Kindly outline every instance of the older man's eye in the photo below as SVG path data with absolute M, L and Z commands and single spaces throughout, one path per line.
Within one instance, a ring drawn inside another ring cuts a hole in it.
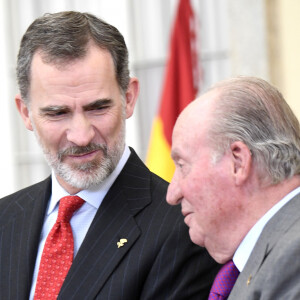
M 177 162 L 179 161 L 175 162 L 176 167 L 177 167 L 181 169 L 183 168 L 184 164 L 181 162 Z

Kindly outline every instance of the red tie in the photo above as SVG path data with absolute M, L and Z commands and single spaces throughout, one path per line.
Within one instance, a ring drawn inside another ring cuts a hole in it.
M 69 222 L 74 212 L 82 206 L 84 202 L 79 196 L 66 196 L 60 200 L 58 215 L 57 219 L 46 240 L 41 259 L 38 275 L 34 298 L 36 300 L 52 300 L 56 299 L 66 276 L 71 266 L 73 260 L 74 244 L 72 230 Z
M 227 299 L 232 289 L 239 274 L 239 272 L 231 259 L 230 261 L 225 264 L 220 270 L 217 275 L 212 286 L 208 299 L 209 300 L 222 300 Z

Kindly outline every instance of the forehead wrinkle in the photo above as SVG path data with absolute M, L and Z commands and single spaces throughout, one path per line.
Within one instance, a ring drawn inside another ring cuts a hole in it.
M 202 146 L 207 146 L 209 143 L 209 130 L 213 124 L 213 113 L 218 95 L 215 91 L 204 94 L 190 103 L 183 111 L 178 118 L 173 133 L 172 153 L 171 153 L 173 160 L 181 158 L 189 161 L 192 157 L 197 156 Z
M 57 89 L 61 88 L 63 94 L 67 93 L 72 94 L 74 98 L 83 97 L 86 91 L 94 90 L 99 92 L 103 86 L 97 82 L 93 82 L 93 79 L 102 75 L 105 78 L 111 78 L 116 81 L 112 58 L 109 52 L 95 46 L 89 48 L 85 56 L 79 59 L 76 59 L 67 64 L 63 64 L 63 66 L 51 63 L 45 63 L 42 58 L 40 53 L 38 52 L 34 54 L 31 65 L 31 83 L 29 88 L 31 93 L 33 85 L 37 81 L 41 83 L 41 79 L 45 79 L 45 73 L 48 80 L 44 80 L 50 89 L 53 83 Z M 64 81 L 63 82 L 55 80 L 57 75 L 57 71 L 61 73 L 64 77 Z M 40 66 L 48 70 L 41 73 Z M 93 67 L 97 64 L 101 66 L 98 68 Z M 49 79 L 53 79 L 53 82 L 49 82 Z M 77 68 L 74 73 L 75 66 Z

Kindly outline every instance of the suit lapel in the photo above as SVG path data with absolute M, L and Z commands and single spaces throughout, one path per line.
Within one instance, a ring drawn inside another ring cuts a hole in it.
M 51 180 L 49 177 L 47 180 L 32 187 L 24 190 L 17 193 L 15 199 L 11 199 L 11 205 L 4 211 L 0 217 L 6 224 L 1 224 L 1 242 L 3 254 L 1 254 L 1 259 L 5 258 L 1 263 L 1 272 L 7 272 L 5 276 L 3 273 L 0 277 L 9 279 L 8 286 L 4 289 L 9 291 L 10 299 L 28 299 L 32 278 L 40 236 L 45 211 L 50 194 Z
M 133 151 L 130 157 L 122 171 L 104 199 L 79 250 L 61 290 L 60 297 L 64 299 L 70 298 L 75 294 L 85 295 L 86 299 L 94 298 L 110 276 L 119 263 L 134 244 L 140 235 L 140 230 L 135 222 L 134 215 L 144 208 L 150 201 L 150 173 Z M 128 241 L 119 247 L 117 244 L 122 238 Z
M 251 284 L 251 281 L 254 280 L 255 276 L 259 271 L 265 260 L 272 250 L 280 240 L 280 238 L 300 217 L 300 215 L 294 213 L 300 210 L 300 196 L 299 194 L 292 199 L 277 212 L 266 225 L 255 246 L 244 269 L 238 278 L 238 279 L 231 294 L 230 295 L 236 294 L 237 295 L 244 290 L 247 285 Z

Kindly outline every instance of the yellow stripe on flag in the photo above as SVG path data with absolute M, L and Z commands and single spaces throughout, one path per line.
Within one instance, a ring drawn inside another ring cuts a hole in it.
M 171 181 L 173 175 L 175 170 L 175 166 L 173 161 L 172 161 L 170 153 L 171 151 L 163 132 L 163 124 L 162 120 L 158 117 L 156 117 L 153 123 L 152 131 L 150 141 L 150 145 L 147 156 L 146 163 L 150 170 L 164 179 L 169 182 Z

